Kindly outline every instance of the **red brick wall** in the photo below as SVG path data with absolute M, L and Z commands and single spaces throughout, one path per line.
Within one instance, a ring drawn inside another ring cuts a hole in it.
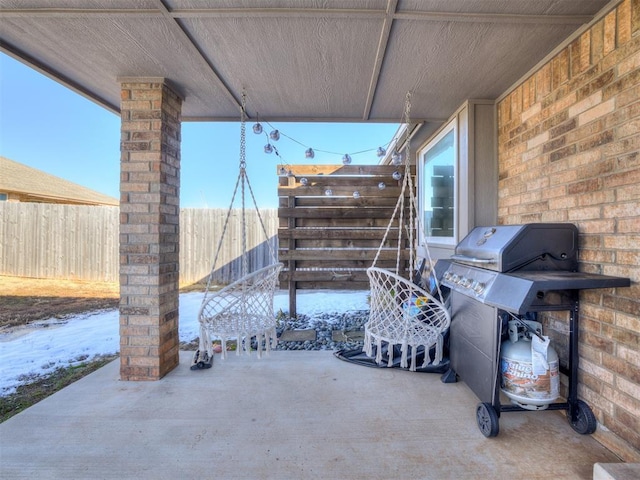
M 178 325 L 179 239 L 179 188 L 181 124 L 181 98 L 159 79 L 151 82 L 133 79 L 121 83 L 121 123 L 120 286 L 120 371 L 122 380 L 157 380 L 178 365 L 179 347 Z
M 581 315 L 579 396 L 592 407 L 600 425 L 595 435 L 604 444 L 626 460 L 640 462 L 640 132 L 640 0 L 624 0 L 508 94 L 498 103 L 499 223 L 506 224 L 541 222 L 569 222 L 577 225 L 580 232 L 580 271 L 632 278 L 631 288 L 583 291 L 580 298 Z M 546 327 L 559 351 L 566 351 L 568 314 L 557 313 L 545 316 Z

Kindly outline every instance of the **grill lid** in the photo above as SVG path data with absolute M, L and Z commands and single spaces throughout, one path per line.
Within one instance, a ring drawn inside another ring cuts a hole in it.
M 455 254 L 450 258 L 456 262 L 479 267 L 499 272 L 509 272 L 523 270 L 552 270 L 577 271 L 578 231 L 575 225 L 556 223 L 539 223 L 537 224 L 509 225 L 482 227 L 476 227 L 456 246 Z

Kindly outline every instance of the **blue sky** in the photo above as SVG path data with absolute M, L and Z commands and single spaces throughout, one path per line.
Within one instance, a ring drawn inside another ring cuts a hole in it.
M 0 155 L 114 197 L 119 198 L 119 163 L 120 121 L 118 116 L 8 56 L 0 53 Z M 399 124 L 275 123 L 271 125 L 282 133 L 281 139 L 273 143 L 281 157 L 264 153 L 263 148 L 267 141 L 265 134 L 255 135 L 247 122 L 247 171 L 259 208 L 277 208 L 277 164 L 342 164 L 342 154 L 371 150 L 367 153 L 352 155 L 353 164 L 377 164 L 375 149 L 389 144 Z M 183 122 L 182 129 L 181 185 L 181 208 L 228 208 L 238 173 L 240 122 Z M 307 146 L 315 149 L 317 155 L 311 162 L 303 156 Z M 263 123 L 267 133 L 273 128 Z

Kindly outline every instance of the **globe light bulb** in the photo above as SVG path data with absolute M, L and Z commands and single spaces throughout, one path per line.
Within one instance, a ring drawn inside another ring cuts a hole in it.
M 354 199 L 358 199 L 360 198 L 360 194 L 359 191 L 354 191 L 353 193 L 353 197 Z
M 271 144 L 270 145 L 269 143 L 264 146 L 264 152 L 268 154 L 271 154 L 273 152 L 273 148 Z
M 393 165 L 399 165 L 401 162 L 401 157 L 400 153 L 396 150 L 394 150 L 392 154 L 392 161 Z
M 378 185 L 378 187 L 380 190 L 384 190 L 386 188 L 386 184 L 384 182 L 380 182 Z
M 350 155 L 346 154 L 342 157 L 342 163 L 345 165 L 350 165 L 352 161 L 352 159 Z
M 396 180 L 400 180 L 402 178 L 402 174 L 398 171 L 394 171 L 392 175 L 393 179 Z
M 256 134 L 260 134 L 263 132 L 263 128 L 261 124 L 258 122 L 253 125 L 253 132 Z
M 308 184 L 308 179 L 306 177 L 302 177 L 300 180 L 301 185 L 303 186 L 307 186 Z
M 286 169 L 283 167 L 281 167 L 279 171 L 280 175 L 285 175 L 286 173 Z
M 287 173 L 287 176 L 290 177 L 294 177 L 294 175 L 291 169 L 289 169 Z
M 329 188 L 327 188 L 324 193 L 325 193 L 325 196 L 332 196 L 333 194 L 332 190 Z
M 305 152 L 305 158 L 314 158 L 315 154 L 313 149 L 312 148 L 308 148 Z
M 377 157 L 382 157 L 386 154 L 386 150 L 382 147 L 378 147 L 377 152 L 376 150 Z
M 270 132 L 269 136 L 271 140 L 278 141 L 280 138 L 280 134 L 278 130 L 276 129 Z

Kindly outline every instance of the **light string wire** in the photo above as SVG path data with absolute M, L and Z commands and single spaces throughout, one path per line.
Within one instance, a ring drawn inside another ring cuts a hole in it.
M 280 136 L 284 137 L 306 149 L 310 149 L 316 152 L 339 156 L 344 155 L 354 156 L 380 150 L 378 148 L 384 148 L 384 153 L 382 156 L 386 155 L 389 147 L 397 140 L 395 136 L 387 142 L 382 144 L 377 147 L 354 152 L 343 153 L 327 150 L 315 148 L 298 140 L 283 132 L 279 129 L 269 122 L 264 120 L 260 121 L 259 114 L 256 114 L 256 124 L 261 124 L 263 123 L 268 126 L 274 131 L 278 132 Z M 264 134 L 267 140 L 266 148 L 267 144 L 271 148 L 272 152 L 265 152 L 265 154 L 274 153 L 280 160 L 284 167 L 288 167 L 292 166 L 286 161 L 272 141 L 278 141 L 271 138 L 268 132 L 263 128 L 261 134 Z
M 286 134 L 280 130 L 275 128 L 271 123 L 265 121 L 263 122 L 274 130 L 278 130 L 281 136 L 285 137 L 301 146 L 305 148 L 312 148 L 316 152 L 324 153 L 334 155 L 344 155 L 345 153 L 349 155 L 357 155 L 375 151 L 377 150 L 377 147 L 363 150 L 355 152 L 338 152 L 326 150 L 315 148 L 310 145 L 305 144 Z M 393 138 L 385 144 L 379 145 L 386 149 L 393 142 Z

